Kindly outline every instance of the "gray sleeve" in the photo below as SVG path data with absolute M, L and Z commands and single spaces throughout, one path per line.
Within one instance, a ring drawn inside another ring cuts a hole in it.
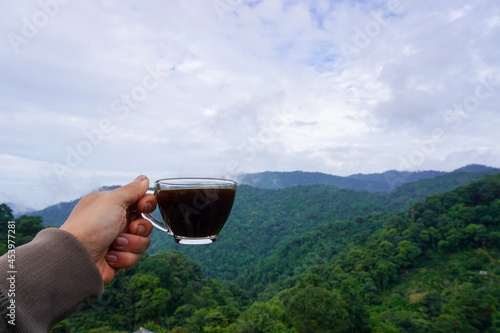
M 54 228 L 41 230 L 31 242 L 15 249 L 15 268 L 10 267 L 6 254 L 0 258 L 0 292 L 4 295 L 8 295 L 10 302 L 15 301 L 15 326 L 12 326 L 12 315 L 7 312 L 7 326 L 15 332 L 48 332 L 53 326 L 73 313 L 81 307 L 100 298 L 104 290 L 103 281 L 99 271 L 90 255 L 80 242 L 68 232 Z

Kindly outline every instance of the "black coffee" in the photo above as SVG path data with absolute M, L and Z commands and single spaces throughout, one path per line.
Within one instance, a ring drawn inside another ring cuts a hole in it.
M 156 195 L 158 206 L 164 220 L 169 226 L 174 235 L 186 237 L 205 237 L 217 235 L 223 227 L 231 211 L 235 196 L 236 190 L 224 188 L 216 188 L 212 189 L 186 189 L 160 190 Z

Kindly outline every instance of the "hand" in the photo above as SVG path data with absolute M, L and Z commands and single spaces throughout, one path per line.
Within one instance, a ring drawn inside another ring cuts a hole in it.
M 146 176 L 140 176 L 131 183 L 114 190 L 94 193 L 85 196 L 75 207 L 67 220 L 60 228 L 69 232 L 81 242 L 93 258 L 102 276 L 104 284 L 110 283 L 120 268 L 130 268 L 139 262 L 141 255 L 150 245 L 150 240 L 149 236 L 153 228 L 150 222 L 140 217 L 140 212 L 152 212 L 156 207 L 156 198 L 151 194 L 146 194 L 150 182 Z

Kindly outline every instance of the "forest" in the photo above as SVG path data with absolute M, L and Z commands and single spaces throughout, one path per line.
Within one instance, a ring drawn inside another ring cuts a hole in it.
M 482 176 L 476 180 L 459 181 L 460 175 L 447 175 L 413 182 L 384 193 L 351 190 L 323 184 L 303 185 L 277 189 L 265 189 L 240 185 L 231 217 L 216 243 L 208 246 L 187 247 L 177 246 L 163 234 L 154 231 L 152 246 L 136 267 L 121 272 L 106 288 L 104 295 L 99 301 L 82 309 L 57 325 L 51 332 L 132 332 L 142 327 L 157 333 L 176 332 L 398 332 L 500 332 L 500 174 Z M 31 239 L 38 231 L 47 226 L 42 217 L 25 215 L 15 218 L 7 204 L 0 206 L 0 221 L 3 229 L 9 220 L 16 220 L 18 245 Z M 6 232 L 0 232 L 0 254 L 6 251 Z

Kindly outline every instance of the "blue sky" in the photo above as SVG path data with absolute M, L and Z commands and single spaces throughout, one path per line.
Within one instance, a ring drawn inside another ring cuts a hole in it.
M 381 172 L 391 169 L 449 171 L 473 162 L 500 167 L 498 104 L 500 99 L 500 3 L 495 0 L 458 1 L 404 0 L 372 1 L 193 0 L 188 2 L 130 1 L 83 2 L 72 0 L 6 1 L 0 16 L 0 202 L 18 202 L 38 209 L 60 201 L 70 201 L 102 185 L 124 184 L 142 173 L 153 179 L 175 176 L 222 176 L 234 178 L 245 172 L 305 170 L 340 175 Z

